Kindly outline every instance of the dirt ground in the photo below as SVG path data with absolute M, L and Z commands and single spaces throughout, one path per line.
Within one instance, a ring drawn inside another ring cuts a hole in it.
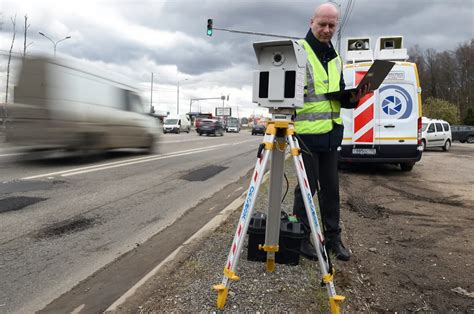
M 395 311 L 474 312 L 474 145 L 456 143 L 448 153 L 433 149 L 424 153 L 421 162 L 417 163 L 411 172 L 403 172 L 395 165 L 360 165 L 342 166 L 340 173 L 343 237 L 345 244 L 352 250 L 352 259 L 348 262 L 336 261 L 335 283 L 338 294 L 347 296 L 342 308 L 345 312 L 362 311 Z M 118 312 L 215 312 L 215 293 L 209 288 L 222 279 L 222 272 L 240 210 L 208 238 L 176 260 L 146 284 L 136 295 L 120 308 Z M 278 265 L 275 274 L 269 275 L 262 271 L 262 264 L 245 261 L 247 252 L 243 252 L 238 272 L 242 280 L 232 285 L 225 311 L 276 312 L 327 312 L 327 296 L 324 289 L 319 286 L 317 263 L 301 259 L 299 266 Z M 296 177 L 289 172 L 290 191 L 283 205 L 287 211 L 291 206 Z M 265 205 L 257 202 L 256 209 Z M 266 197 L 262 191 L 261 200 Z
M 458 311 L 474 311 L 474 179 L 474 149 L 471 145 L 455 144 L 449 153 L 434 149 L 424 152 L 421 162 L 409 173 L 400 172 L 397 168 L 389 166 L 372 166 L 346 167 L 342 170 L 341 183 L 345 211 L 343 215 L 346 242 L 353 252 L 352 260 L 341 268 L 338 278 L 338 286 L 344 289 L 350 297 L 348 301 L 353 309 L 361 310 L 402 311 L 433 311 L 437 312 Z

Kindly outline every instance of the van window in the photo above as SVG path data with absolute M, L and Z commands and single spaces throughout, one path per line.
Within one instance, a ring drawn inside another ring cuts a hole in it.
M 425 131 L 427 129 L 428 123 L 422 123 L 422 131 Z
M 125 91 L 126 95 L 126 110 L 140 113 L 144 113 L 144 109 L 140 97 L 135 93 L 127 90 Z
M 441 123 L 435 123 L 436 127 L 436 131 L 439 132 L 443 132 L 442 126 Z
M 449 124 L 447 123 L 443 123 L 444 132 L 445 130 L 446 132 L 449 131 Z
M 434 133 L 435 132 L 435 128 L 434 124 L 430 124 L 428 128 L 428 133 Z
M 178 120 L 176 119 L 166 119 L 165 122 L 165 124 L 172 125 L 174 125 L 178 124 Z

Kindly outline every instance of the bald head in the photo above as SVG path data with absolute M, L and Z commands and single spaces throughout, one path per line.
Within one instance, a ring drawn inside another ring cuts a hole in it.
M 334 3 L 327 2 L 320 5 L 316 8 L 314 13 L 313 18 L 315 18 L 319 16 L 332 16 L 336 15 L 336 18 L 339 19 L 339 10 Z
M 339 17 L 339 10 L 334 4 L 330 3 L 324 3 L 317 7 L 311 20 L 310 25 L 313 35 L 321 42 L 329 44 L 330 41 L 335 32 L 338 23 Z

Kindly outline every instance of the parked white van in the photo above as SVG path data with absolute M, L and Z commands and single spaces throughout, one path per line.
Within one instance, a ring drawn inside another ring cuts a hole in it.
M 59 150 L 76 151 L 83 153 L 119 148 L 145 148 L 151 153 L 161 131 L 159 121 L 148 114 L 139 95 L 140 91 L 130 84 L 125 78 L 119 79 L 117 75 L 105 74 L 101 71 L 58 58 L 40 57 L 26 57 L 23 62 L 18 81 L 14 89 L 14 104 L 8 104 L 6 137 L 9 144 L 21 147 L 29 151 Z
M 450 149 L 452 141 L 452 135 L 451 128 L 448 122 L 443 120 L 431 119 L 423 117 L 422 122 L 422 143 L 424 151 L 428 147 L 442 147 L 443 151 L 447 151 Z
M 176 133 L 185 132 L 189 133 L 191 128 L 191 121 L 190 121 L 188 116 L 184 114 L 179 114 L 181 115 L 168 115 L 165 119 L 163 125 L 163 132 L 166 133 Z
M 407 50 L 403 48 L 401 36 L 378 37 L 375 53 L 370 49 L 370 38 L 348 38 L 348 50 L 346 54 L 346 64 L 343 70 L 346 88 L 356 87 L 375 59 L 395 61 L 394 66 L 379 88 L 363 97 L 360 101 L 356 109 L 341 109 L 341 115 L 344 126 L 344 135 L 340 150 L 340 162 L 370 162 L 399 164 L 403 171 L 410 171 L 422 155 L 421 138 L 421 117 L 422 113 L 421 91 L 416 64 L 404 61 L 408 58 Z

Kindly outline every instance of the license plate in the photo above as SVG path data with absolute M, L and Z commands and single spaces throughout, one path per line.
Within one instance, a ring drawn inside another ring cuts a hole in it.
M 353 148 L 352 153 L 352 154 L 357 155 L 375 155 L 376 153 L 376 149 L 374 148 Z

